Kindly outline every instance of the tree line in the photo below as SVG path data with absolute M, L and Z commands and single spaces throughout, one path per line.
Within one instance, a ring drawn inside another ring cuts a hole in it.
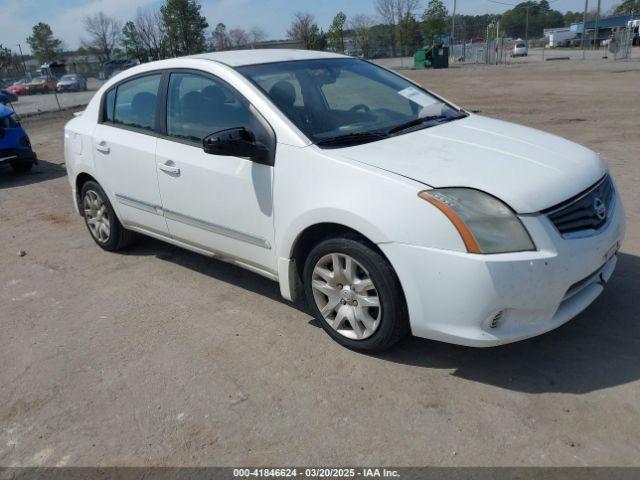
M 207 19 L 201 14 L 201 4 L 196 0 L 166 0 L 158 9 L 139 9 L 134 18 L 123 23 L 120 19 L 101 12 L 86 16 L 82 20 L 84 35 L 81 39 L 79 48 L 76 53 L 95 55 L 101 63 L 117 58 L 125 57 L 144 62 L 198 53 L 211 50 L 221 50 L 246 47 L 267 38 L 264 32 L 258 25 L 248 31 L 241 28 L 228 29 L 224 23 L 218 23 L 212 31 L 208 32 L 209 26 Z M 42 63 L 55 61 L 62 56 L 64 48 L 63 42 L 55 37 L 50 25 L 41 21 L 32 28 L 32 34 L 26 39 L 33 57 Z M 17 54 L 0 44 L 0 67 L 19 64 L 20 60 Z
M 488 26 L 500 20 L 502 35 L 515 37 L 541 38 L 544 28 L 568 26 L 583 19 L 583 12 L 562 12 L 552 9 L 548 0 L 522 2 L 500 15 L 455 15 L 455 32 L 451 31 L 453 19 L 442 0 L 428 0 L 425 6 L 421 0 L 373 0 L 375 15 L 363 13 L 347 17 L 342 11 L 336 14 L 326 31 L 319 26 L 313 14 L 306 12 L 295 13 L 287 30 L 288 38 L 295 40 L 304 48 L 361 54 L 365 57 L 408 55 L 423 45 L 446 40 L 452 32 L 457 42 L 484 38 Z M 159 8 L 138 10 L 134 18 L 122 23 L 119 19 L 100 12 L 83 18 L 84 35 L 78 54 L 94 54 L 101 63 L 124 56 L 141 62 L 211 51 L 244 48 L 265 40 L 266 35 L 258 25 L 248 30 L 237 27 L 229 29 L 224 23 L 219 23 L 209 31 L 210 25 L 201 12 L 201 5 L 198 0 L 165 0 Z M 33 56 L 42 63 L 55 61 L 62 55 L 63 42 L 56 38 L 49 24 L 41 22 L 34 26 L 27 40 Z M 625 0 L 606 13 L 617 15 L 640 12 L 640 0 Z M 0 44 L 0 69 L 20 66 L 20 57 Z M 589 12 L 588 20 L 595 16 L 595 12 Z

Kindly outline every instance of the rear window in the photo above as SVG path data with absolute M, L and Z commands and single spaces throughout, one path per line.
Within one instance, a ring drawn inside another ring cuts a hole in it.
M 518 43 L 517 45 L 516 43 L 516 48 L 524 48 L 527 46 L 523 43 Z

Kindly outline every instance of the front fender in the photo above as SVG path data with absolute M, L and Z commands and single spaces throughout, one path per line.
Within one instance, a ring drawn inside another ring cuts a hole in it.
M 302 148 L 278 143 L 274 179 L 274 210 L 275 244 L 281 290 L 285 298 L 294 298 L 296 287 L 296 270 L 291 259 L 296 240 L 309 227 L 324 223 L 339 224 L 354 230 L 376 244 L 399 243 L 450 250 L 466 251 L 463 241 L 454 226 L 436 207 L 418 197 L 418 193 L 429 187 L 416 181 L 368 165 L 331 155 L 331 151 L 325 152 L 314 146 Z
M 429 187 L 414 180 L 368 165 L 331 155 L 331 150 L 325 152 L 314 146 L 302 148 L 279 144 L 274 177 L 274 204 L 276 247 L 278 257 L 289 259 L 296 239 L 307 227 L 321 223 L 341 224 L 355 230 L 377 244 L 393 242 L 410 244 L 427 247 L 463 251 L 467 251 L 455 227 L 436 207 L 418 197 L 418 193 Z
M 297 241 L 304 231 L 311 227 L 321 224 L 329 223 L 344 226 L 356 231 L 374 243 L 382 243 L 390 241 L 388 236 L 377 226 L 373 223 L 353 212 L 343 209 L 327 207 L 307 211 L 292 220 L 290 224 L 286 226 L 284 230 L 278 238 L 277 253 L 279 257 L 290 258 L 292 254 Z

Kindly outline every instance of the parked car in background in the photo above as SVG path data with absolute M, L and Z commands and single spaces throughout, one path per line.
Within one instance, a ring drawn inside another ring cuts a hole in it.
M 14 83 L 5 88 L 7 91 L 16 95 L 27 95 L 27 88 L 26 86 L 29 80 L 24 78 L 14 82 Z
M 521 40 L 517 40 L 514 45 L 512 53 L 513 58 L 514 57 L 525 56 L 528 56 L 528 49 L 527 44 L 523 41 Z
M 34 78 L 25 85 L 26 86 L 27 94 L 46 93 L 52 92 L 56 89 L 58 80 L 54 77 L 50 76 L 40 76 Z
M 407 79 L 374 64 L 338 54 L 300 50 L 242 50 L 197 55 L 142 64 L 105 83 L 82 113 L 66 123 L 64 153 L 73 202 L 95 243 L 107 252 L 124 248 L 139 232 L 203 254 L 224 259 L 278 282 L 283 298 L 294 301 L 303 290 L 314 314 L 327 333 L 345 347 L 365 351 L 387 349 L 408 334 L 469 346 L 493 346 L 533 337 L 564 324 L 591 304 L 603 291 L 615 268 L 624 232 L 624 211 L 611 174 L 597 153 L 555 135 L 469 113 Z
M 68 74 L 61 77 L 57 84 L 57 92 L 70 92 L 87 91 L 87 79 L 81 75 L 77 74 Z
M 2 89 L 1 91 L 0 89 L 0 103 L 4 104 L 11 103 L 16 103 L 18 100 L 18 96 L 15 94 L 6 90 Z
M 108 77 L 108 79 L 110 79 L 118 75 L 125 70 L 116 69 L 112 71 L 111 72 Z
M 15 112 L 11 109 L 3 105 L 0 105 L 0 165 L 4 165 L 8 164 L 17 172 L 25 172 L 30 170 L 37 161 L 37 157 L 31 146 L 29 138 L 21 125 L 14 117 Z
M 99 73 L 98 77 L 102 80 L 112 78 L 116 74 L 116 70 L 118 73 L 136 65 L 138 63 L 131 60 L 125 59 L 115 59 L 104 62 L 103 66 L 103 70 Z

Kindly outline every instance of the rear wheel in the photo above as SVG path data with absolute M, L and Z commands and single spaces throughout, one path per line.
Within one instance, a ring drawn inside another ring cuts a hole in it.
M 103 249 L 109 251 L 116 251 L 122 249 L 131 244 L 135 237 L 135 233 L 125 229 L 117 218 L 113 209 L 103 189 L 96 183 L 92 181 L 88 181 L 82 186 L 81 197 L 81 203 L 80 207 L 88 229 L 95 242 Z
M 408 319 L 402 290 L 394 270 L 385 258 L 364 241 L 354 236 L 353 238 L 334 238 L 323 241 L 313 248 L 307 257 L 303 273 L 305 290 L 308 302 L 325 330 L 332 338 L 345 347 L 356 350 L 370 352 L 382 351 L 393 346 L 409 332 Z

